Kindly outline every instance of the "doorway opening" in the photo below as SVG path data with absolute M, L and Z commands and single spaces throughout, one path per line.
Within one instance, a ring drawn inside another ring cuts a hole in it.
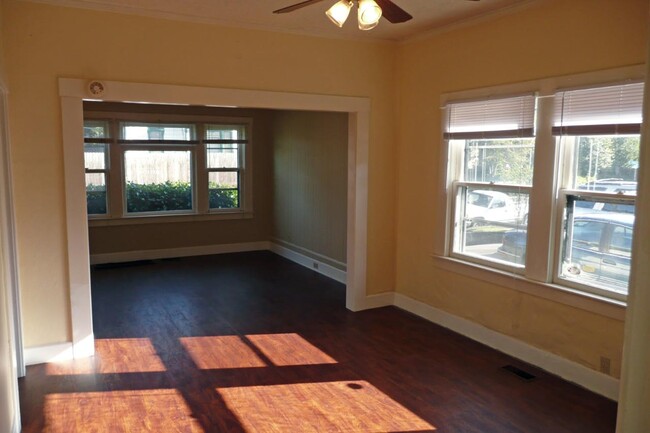
M 348 122 L 347 151 L 347 235 L 346 246 L 347 266 L 346 307 L 353 311 L 364 309 L 366 286 L 368 172 L 368 153 L 370 102 L 368 98 L 347 97 L 276 92 L 116 82 L 108 81 L 100 82 L 100 86 L 80 79 L 59 79 L 63 126 L 68 253 L 72 326 L 72 351 L 74 359 L 89 356 L 94 353 L 90 283 L 90 254 L 88 242 L 88 222 L 86 208 L 83 123 L 84 119 L 83 102 L 89 100 L 111 102 L 135 102 L 166 105 L 183 105 L 217 107 L 244 107 L 256 109 L 315 111 L 346 113 Z

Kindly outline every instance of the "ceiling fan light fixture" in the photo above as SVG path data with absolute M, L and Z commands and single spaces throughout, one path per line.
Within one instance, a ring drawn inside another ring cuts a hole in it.
M 377 3 L 373 0 L 359 0 L 358 7 L 358 24 L 360 30 L 368 30 L 372 29 L 377 26 L 382 15 L 382 10 Z
M 333 23 L 339 27 L 342 27 L 348 17 L 353 4 L 351 0 L 341 0 L 336 3 L 329 9 L 326 12 L 326 14 Z

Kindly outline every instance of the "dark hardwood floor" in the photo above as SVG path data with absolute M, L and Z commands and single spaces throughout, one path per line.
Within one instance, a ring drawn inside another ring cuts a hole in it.
M 90 359 L 28 367 L 27 377 L 20 380 L 23 432 L 93 432 L 367 432 L 584 433 L 615 432 L 616 403 L 610 401 L 447 330 L 392 307 L 353 313 L 344 308 L 344 286 L 268 252 L 258 252 L 168 260 L 94 269 L 92 273 L 94 323 L 97 355 Z M 512 364 L 537 376 L 528 382 L 501 368 Z

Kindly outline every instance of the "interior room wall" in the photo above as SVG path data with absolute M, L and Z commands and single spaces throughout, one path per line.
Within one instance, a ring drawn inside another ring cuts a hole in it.
M 273 232 L 273 241 L 315 259 L 324 260 L 334 267 L 345 268 L 346 259 L 348 115 L 343 113 L 300 112 L 296 111 L 276 111 L 274 115 L 273 154 L 274 219 Z
M 150 83 L 175 84 L 302 93 L 367 97 L 371 99 L 368 230 L 367 280 L 368 294 L 386 292 L 394 289 L 395 146 L 393 125 L 395 102 L 394 45 L 389 43 L 340 40 L 226 27 L 69 8 L 15 0 L 5 0 L 3 37 L 6 45 L 7 73 L 11 89 L 9 114 L 15 183 L 17 224 L 25 342 L 28 347 L 71 341 L 68 277 L 67 272 L 61 117 L 57 85 L 57 77 L 66 77 Z M 340 79 L 351 71 L 364 71 L 358 79 Z
M 93 226 L 89 228 L 90 255 L 123 252 L 181 248 L 249 242 L 268 241 L 271 235 L 272 219 L 272 182 L 268 181 L 272 178 L 273 147 L 273 110 L 232 109 L 209 107 L 158 106 L 146 104 L 123 104 L 91 103 L 85 105 L 85 110 L 94 112 L 107 111 L 121 111 L 168 114 L 225 117 L 244 117 L 252 119 L 253 157 L 253 197 L 254 211 L 253 218 L 230 220 L 220 220 L 105 226 Z
M 444 212 L 437 208 L 437 192 L 445 188 L 440 183 L 440 149 L 442 140 L 440 98 L 445 93 L 644 63 L 647 26 L 648 1 L 642 0 L 614 1 L 610 0 L 549 0 L 529 3 L 518 10 L 420 38 L 398 48 L 398 94 L 399 132 L 397 228 L 397 292 L 586 366 L 598 371 L 601 355 L 611 359 L 611 376 L 619 377 L 623 336 L 623 321 L 530 295 L 436 267 L 432 256 L 434 235 L 444 228 Z

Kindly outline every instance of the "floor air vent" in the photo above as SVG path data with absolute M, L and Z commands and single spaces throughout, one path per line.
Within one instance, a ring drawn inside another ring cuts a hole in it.
M 512 365 L 507 365 L 501 368 L 515 375 L 521 379 L 525 381 L 531 381 L 535 379 L 537 377 L 532 374 Z

